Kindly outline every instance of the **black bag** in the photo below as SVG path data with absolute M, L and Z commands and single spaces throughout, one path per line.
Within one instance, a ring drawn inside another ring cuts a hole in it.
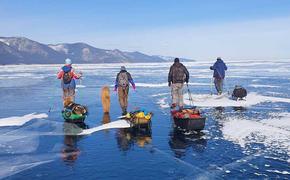
M 70 83 L 72 79 L 71 71 L 67 71 L 69 72 L 64 72 L 63 79 L 64 84 L 70 84 Z
M 247 91 L 244 87 L 236 85 L 234 91 L 233 89 L 232 98 L 235 99 L 242 99 L 246 97 L 247 95 Z

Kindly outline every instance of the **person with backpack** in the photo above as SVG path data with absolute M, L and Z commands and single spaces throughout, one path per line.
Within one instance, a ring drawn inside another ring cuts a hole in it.
M 213 66 L 210 67 L 211 70 L 214 70 L 213 76 L 214 80 L 215 87 L 217 91 L 218 95 L 221 95 L 223 90 L 223 83 L 225 76 L 225 72 L 227 69 L 227 67 L 223 60 L 222 60 L 219 56 Z
M 58 79 L 61 79 L 61 86 L 63 90 L 63 97 L 64 101 L 66 98 L 71 98 L 72 101 L 74 101 L 75 91 L 76 86 L 75 79 L 79 79 L 81 76 L 81 74 L 79 74 L 75 73 L 73 68 L 72 67 L 72 61 L 69 59 L 65 59 L 65 64 L 58 73 L 57 76 Z
M 126 115 L 127 113 L 128 100 L 129 86 L 130 82 L 132 86 L 135 91 L 136 87 L 132 77 L 130 73 L 126 70 L 125 66 L 121 66 L 121 70 L 120 71 L 117 75 L 115 83 L 115 87 L 114 91 L 118 91 L 119 102 L 122 110 L 122 115 Z
M 171 87 L 172 103 L 171 108 L 174 109 L 177 105 L 181 110 L 183 107 L 183 86 L 185 82 L 188 83 L 189 81 L 189 73 L 186 67 L 181 63 L 180 64 L 179 58 L 175 58 L 174 60 L 174 64 L 170 67 L 170 70 L 168 76 L 168 86 Z

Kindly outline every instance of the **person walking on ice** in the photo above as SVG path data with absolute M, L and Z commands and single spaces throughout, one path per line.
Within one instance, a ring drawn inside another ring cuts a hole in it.
M 125 66 L 121 66 L 121 69 L 119 73 L 117 74 L 115 83 L 115 87 L 114 91 L 118 91 L 119 102 L 122 110 L 122 115 L 126 115 L 127 113 L 128 102 L 129 86 L 130 82 L 134 90 L 136 89 L 135 84 L 131 75 L 126 69 Z
M 189 81 L 189 73 L 186 67 L 181 63 L 180 64 L 179 58 L 175 58 L 174 60 L 174 64 L 170 67 L 170 70 L 168 76 L 168 86 L 171 87 L 172 103 L 171 108 L 173 109 L 178 106 L 180 110 L 181 109 L 183 108 L 183 86 L 185 82 L 188 83 Z
M 57 76 L 58 79 L 61 79 L 61 86 L 63 90 L 63 99 L 64 101 L 68 99 L 69 97 L 70 101 L 74 102 L 75 90 L 76 86 L 75 79 L 79 79 L 81 76 L 81 74 L 79 74 L 75 73 L 73 68 L 72 65 L 72 61 L 69 59 L 65 59 L 65 64 L 58 73 Z
M 227 67 L 223 60 L 222 60 L 219 56 L 213 66 L 210 67 L 210 69 L 214 71 L 213 75 L 215 87 L 217 91 L 217 94 L 220 95 L 222 94 L 223 90 L 223 84 L 225 76 L 225 72 L 227 69 Z

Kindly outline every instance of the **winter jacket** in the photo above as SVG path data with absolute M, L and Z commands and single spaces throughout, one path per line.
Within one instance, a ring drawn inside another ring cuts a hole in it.
M 73 79 L 79 79 L 79 77 L 74 71 L 74 70 L 71 65 L 65 65 L 65 67 L 64 65 L 58 73 L 57 76 L 58 79 L 62 79 L 65 72 L 69 72 L 69 70 Z
M 224 79 L 225 77 L 225 71 L 227 70 L 227 66 L 226 65 L 223 61 L 223 60 L 218 59 L 213 66 L 210 67 L 211 70 L 214 70 L 213 77 L 219 79 Z
M 75 79 L 79 79 L 79 77 L 74 71 L 74 70 L 71 65 L 65 65 L 65 67 L 64 65 L 58 73 L 57 76 L 58 80 L 59 79 L 63 79 L 64 73 L 66 72 L 70 72 L 70 74 L 72 78 L 70 83 L 69 84 L 65 84 L 63 81 L 63 80 L 61 82 L 61 87 L 64 89 L 75 89 L 76 87 Z
M 121 70 L 117 75 L 116 77 L 115 84 L 115 90 L 120 86 L 119 83 L 120 74 L 122 73 L 126 73 L 128 78 L 128 86 L 130 82 L 133 87 L 135 90 L 135 84 L 132 77 L 130 73 L 125 70 Z
M 170 70 L 168 76 L 168 83 L 184 83 L 184 82 L 188 83 L 189 79 L 189 73 L 187 69 L 182 63 L 176 62 L 170 67 Z

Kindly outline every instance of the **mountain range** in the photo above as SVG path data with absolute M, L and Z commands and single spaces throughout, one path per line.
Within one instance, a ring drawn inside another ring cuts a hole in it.
M 0 37 L 0 64 L 59 64 L 64 62 L 64 59 L 69 58 L 75 63 L 124 63 L 167 62 L 173 58 L 169 57 L 163 58 L 166 56 L 153 56 L 147 55 L 137 51 L 135 52 L 129 52 L 121 51 L 117 49 L 113 50 L 109 50 L 97 48 L 84 43 L 73 43 L 51 44 L 43 44 L 29 39 L 24 37 Z

